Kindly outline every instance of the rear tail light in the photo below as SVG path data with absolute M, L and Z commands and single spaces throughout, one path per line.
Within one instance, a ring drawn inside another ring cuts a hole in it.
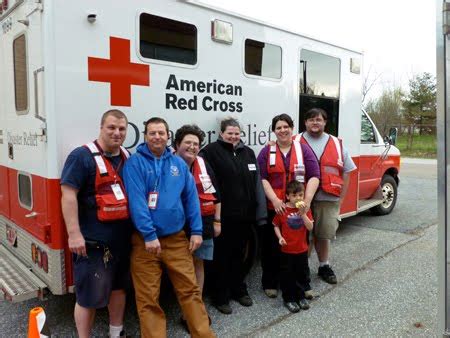
M 44 250 L 40 248 L 34 243 L 32 243 L 31 248 L 31 256 L 32 262 L 47 273 L 49 268 L 48 261 L 48 255 Z
M 48 256 L 46 252 L 42 252 L 41 255 L 42 264 L 42 268 L 47 274 L 48 272 Z
M 42 267 L 42 253 L 40 248 L 38 246 L 37 251 L 37 264 L 41 269 Z
M 31 246 L 31 253 L 32 261 L 33 263 L 37 263 L 37 248 L 35 244 L 33 243 Z

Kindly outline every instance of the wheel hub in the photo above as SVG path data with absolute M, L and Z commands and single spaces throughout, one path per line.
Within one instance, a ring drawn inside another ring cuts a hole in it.
M 382 187 L 383 200 L 382 205 L 385 208 L 389 208 L 393 202 L 394 198 L 394 189 L 392 185 L 388 183 L 385 183 Z

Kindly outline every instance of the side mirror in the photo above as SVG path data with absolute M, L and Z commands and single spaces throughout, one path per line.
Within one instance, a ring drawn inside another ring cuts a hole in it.
M 389 136 L 387 138 L 388 143 L 395 146 L 397 138 L 398 134 L 398 128 L 394 127 L 391 127 L 389 131 Z

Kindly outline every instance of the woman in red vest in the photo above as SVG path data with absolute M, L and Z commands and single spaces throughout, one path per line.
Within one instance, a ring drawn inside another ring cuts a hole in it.
M 202 244 L 194 253 L 194 264 L 197 281 L 202 292 L 204 281 L 204 267 L 203 260 L 213 260 L 213 237 L 217 237 L 221 231 L 220 211 L 221 207 L 218 194 L 215 188 L 215 178 L 211 168 L 203 158 L 197 156 L 204 138 L 204 133 L 197 125 L 184 125 L 176 131 L 174 143 L 176 154 L 183 158 L 190 169 L 195 181 L 200 202 L 201 211 L 203 226 L 203 240 Z
M 263 272 L 262 277 L 262 286 L 267 296 L 273 298 L 277 297 L 279 280 L 279 254 L 280 250 L 278 241 L 273 228 L 272 221 L 276 214 L 281 214 L 285 212 L 286 183 L 294 179 L 306 185 L 305 198 L 305 206 L 301 212 L 305 213 L 309 210 L 310 204 L 319 185 L 320 171 L 317 159 L 308 145 L 301 144 L 292 139 L 294 123 L 291 117 L 285 113 L 273 117 L 271 128 L 277 138 L 275 144 L 269 144 L 262 149 L 258 157 L 258 163 L 260 168 L 263 185 L 267 200 L 268 216 L 268 221 L 263 230 L 261 263 Z M 309 290 L 309 285 L 305 285 L 305 291 Z

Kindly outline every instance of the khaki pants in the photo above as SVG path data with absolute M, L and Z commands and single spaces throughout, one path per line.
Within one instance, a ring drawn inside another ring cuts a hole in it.
M 150 337 L 166 337 L 166 322 L 165 315 L 159 304 L 160 286 L 163 265 L 164 266 L 173 285 L 177 298 L 187 322 L 192 337 L 215 337 L 209 325 L 209 319 L 196 280 L 192 256 L 189 250 L 189 243 L 183 230 L 175 234 L 159 239 L 162 251 L 159 257 L 146 251 L 143 238 L 135 232 L 132 237 L 131 271 L 135 292 L 138 315 L 140 320 L 141 336 L 145 338 Z

